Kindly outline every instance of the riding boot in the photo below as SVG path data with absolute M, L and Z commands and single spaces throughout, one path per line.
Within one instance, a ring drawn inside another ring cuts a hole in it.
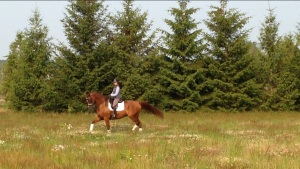
M 117 110 L 116 112 L 117 106 L 114 106 L 113 109 L 114 112 L 113 119 L 116 119 L 117 117 Z
M 111 107 L 113 110 L 113 103 L 114 99 L 112 97 L 109 99 L 110 105 L 111 103 Z

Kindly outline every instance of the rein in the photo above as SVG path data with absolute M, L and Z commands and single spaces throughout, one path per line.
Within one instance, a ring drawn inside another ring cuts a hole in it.
M 89 110 L 91 111 L 95 111 L 96 104 L 95 103 L 97 99 L 100 99 L 96 97 L 94 99 L 96 100 L 93 100 L 92 96 L 88 93 L 87 95 L 86 93 L 86 99 L 88 106 Z M 109 97 L 104 97 L 104 105 L 107 106 L 108 106 L 108 102 L 110 101 Z M 100 104 L 102 104 L 101 102 Z
M 95 105 L 92 98 L 90 97 L 92 96 L 90 96 L 86 98 L 88 104 L 88 108 L 92 111 L 94 111 Z M 91 101 L 91 103 L 88 102 Z

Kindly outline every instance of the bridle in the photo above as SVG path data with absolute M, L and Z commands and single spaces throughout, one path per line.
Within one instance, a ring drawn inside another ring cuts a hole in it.
M 89 110 L 94 111 L 94 107 L 95 107 L 94 103 L 91 97 L 91 96 L 87 97 L 86 98 L 86 102 L 87 100 Z

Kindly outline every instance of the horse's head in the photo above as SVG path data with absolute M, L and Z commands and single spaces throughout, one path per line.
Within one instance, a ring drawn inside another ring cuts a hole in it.
M 89 92 L 88 92 L 86 93 L 85 93 L 87 104 L 88 102 L 88 106 L 89 110 L 93 111 L 94 109 L 94 104 L 95 100 L 94 102 Z

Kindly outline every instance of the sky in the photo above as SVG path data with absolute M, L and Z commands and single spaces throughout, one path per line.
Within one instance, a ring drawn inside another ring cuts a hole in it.
M 52 42 L 56 44 L 60 42 L 67 44 L 67 41 L 64 34 L 64 30 L 60 20 L 64 18 L 65 9 L 69 2 L 67 1 L 43 1 L 0 1 L 0 60 L 5 60 L 7 55 L 9 54 L 9 46 L 14 41 L 18 31 L 23 31 L 29 24 L 29 18 L 33 16 L 33 11 L 37 6 L 43 19 L 43 24 L 49 28 L 49 32 L 48 36 L 53 38 Z M 235 1 L 228 1 L 227 9 L 231 8 L 235 8 L 239 11 L 245 14 L 252 17 L 249 22 L 245 27 L 245 29 L 252 29 L 249 38 L 252 41 L 258 41 L 259 31 L 263 22 L 268 13 L 267 9 L 274 8 L 274 12 L 280 25 L 279 26 L 279 35 L 281 36 L 288 33 L 294 33 L 297 31 L 296 27 L 299 22 L 300 24 L 300 1 Z M 142 12 L 148 12 L 148 22 L 153 21 L 152 31 L 158 28 L 171 32 L 169 28 L 164 22 L 164 19 L 173 19 L 168 10 L 172 8 L 179 8 L 178 1 L 134 1 L 135 6 L 140 8 Z M 187 7 L 195 7 L 201 9 L 193 16 L 197 22 L 201 22 L 197 27 L 205 32 L 209 33 L 209 32 L 202 20 L 208 19 L 207 11 L 210 11 L 210 6 L 220 6 L 220 1 L 203 1 L 200 0 L 196 1 L 191 1 Z M 122 11 L 122 1 L 111 0 L 109 1 L 105 1 L 104 5 L 108 5 L 109 12 L 114 13 L 117 11 Z

